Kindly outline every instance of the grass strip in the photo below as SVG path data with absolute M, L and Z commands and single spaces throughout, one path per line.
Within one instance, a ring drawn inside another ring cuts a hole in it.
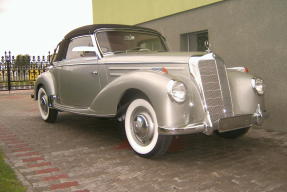
M 0 150 L 0 192 L 25 192 L 26 190 L 26 189 L 17 178 L 13 170 L 9 167 L 4 160 L 3 154 Z

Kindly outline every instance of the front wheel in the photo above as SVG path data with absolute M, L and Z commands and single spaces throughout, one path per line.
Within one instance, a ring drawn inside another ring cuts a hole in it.
M 159 156 L 164 154 L 167 150 L 172 140 L 172 136 L 159 135 L 158 130 L 158 126 L 156 114 L 153 108 L 149 102 L 143 99 L 136 99 L 132 101 L 127 109 L 125 117 L 125 130 L 128 141 L 135 153 L 142 157 L 149 158 L 155 156 Z
M 48 102 L 48 97 L 44 88 L 42 87 L 41 87 L 38 92 L 38 106 L 42 119 L 47 122 L 51 122 L 51 123 L 56 121 L 57 119 L 58 111 L 55 109 L 50 108 Z
M 231 131 L 223 132 L 222 133 L 218 132 L 216 133 L 220 136 L 224 138 L 230 139 L 234 139 L 244 135 L 247 133 L 250 127 L 245 127 L 247 128 L 243 128 Z

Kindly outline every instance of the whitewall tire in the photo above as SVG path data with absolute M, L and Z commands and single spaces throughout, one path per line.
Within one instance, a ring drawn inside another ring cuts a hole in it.
M 46 92 L 44 88 L 42 87 L 41 87 L 38 92 L 38 106 L 40 114 L 43 120 L 49 122 L 55 122 L 57 119 L 58 111 L 55 109 L 50 108 L 48 102 L 48 97 Z
M 127 109 L 125 117 L 125 130 L 128 141 L 134 151 L 139 155 L 143 157 L 151 157 L 155 156 L 162 155 L 166 152 L 172 140 L 172 136 L 159 135 L 158 130 L 157 116 L 152 106 L 149 102 L 144 99 L 136 99 L 132 101 Z

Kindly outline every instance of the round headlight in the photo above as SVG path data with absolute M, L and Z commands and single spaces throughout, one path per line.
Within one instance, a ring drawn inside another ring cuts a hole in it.
M 172 80 L 170 80 L 167 86 L 167 91 L 170 97 L 175 101 L 179 103 L 184 102 L 186 98 L 186 89 L 185 85 L 181 82 Z
M 254 90 L 255 90 L 258 95 L 263 95 L 264 93 L 264 88 L 265 86 L 262 79 L 258 78 L 253 78 L 251 81 L 252 86 Z

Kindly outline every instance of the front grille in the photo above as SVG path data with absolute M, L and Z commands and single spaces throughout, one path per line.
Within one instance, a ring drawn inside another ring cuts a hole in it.
M 222 118 L 233 116 L 232 104 L 231 99 L 229 86 L 226 71 L 225 65 L 223 63 L 219 58 L 215 60 L 201 60 L 198 65 L 202 83 L 203 93 L 204 94 L 206 107 L 209 112 L 212 123 Z

